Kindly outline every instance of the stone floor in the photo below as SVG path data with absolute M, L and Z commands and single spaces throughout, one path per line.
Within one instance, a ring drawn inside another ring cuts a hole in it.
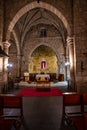
M 24 127 L 21 128 L 21 130 L 26 130 L 24 129 L 29 130 L 60 130 L 62 117 L 62 98 L 61 96 L 59 97 L 23 97 L 23 105 L 24 115 L 25 123 Z

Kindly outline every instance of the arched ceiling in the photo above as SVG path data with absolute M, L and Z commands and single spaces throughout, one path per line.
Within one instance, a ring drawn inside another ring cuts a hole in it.
M 56 56 L 56 55 L 53 50 L 49 47 L 44 45 L 41 45 L 35 49 L 32 54 L 31 57 L 37 57 L 35 56 L 40 57 L 42 55 L 44 57 L 48 56 L 49 57 Z
M 14 27 L 14 31 L 16 32 L 19 42 L 20 44 L 21 42 L 21 48 L 23 45 L 23 43 L 27 34 L 30 30 L 32 26 L 37 26 L 40 24 L 44 25 L 43 24 L 47 26 L 47 25 L 51 25 L 55 27 L 57 29 L 61 36 L 63 41 L 63 44 L 65 44 L 65 41 L 67 33 L 65 28 L 62 22 L 56 15 L 49 11 L 43 8 L 35 8 L 31 10 L 24 14 L 18 21 Z

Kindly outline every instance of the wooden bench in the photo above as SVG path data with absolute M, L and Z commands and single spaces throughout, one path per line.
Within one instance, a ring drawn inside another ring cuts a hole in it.
M 12 130 L 12 128 L 13 126 L 15 129 L 16 130 L 15 126 L 14 127 L 15 122 L 15 120 L 11 119 L 6 119 L 2 116 L 0 116 L 0 130 Z
M 15 130 L 17 129 L 18 130 L 20 125 L 21 125 L 22 117 L 23 117 L 22 102 L 22 97 L 16 96 L 17 95 L 0 94 L 0 130 L 11 130 L 13 126 L 14 128 L 15 126 Z M 18 110 L 16 109 L 20 109 L 20 114 L 17 115 L 16 111 Z
M 22 98 L 23 97 L 12 94 L 0 94 L 0 99 L 2 99 L 1 103 L 2 101 L 1 110 L 1 116 L 5 117 L 4 118 L 4 120 L 6 120 L 10 121 L 10 120 L 15 122 L 15 124 L 17 124 L 19 128 L 19 125 L 22 125 L 24 121 L 23 110 L 23 103 Z
M 67 115 L 67 117 L 69 117 L 73 122 L 77 129 L 78 130 L 84 130 L 83 116 L 82 109 L 82 105 L 81 100 L 82 102 L 81 98 L 81 95 L 77 93 L 69 93 L 71 94 L 67 93 L 69 94 L 63 94 L 63 115 Z
M 11 118 L 18 118 L 22 119 L 23 115 L 23 110 L 22 97 L 21 96 L 13 95 L 5 95 L 1 96 L 3 97 L 3 113 L 4 117 Z
M 82 96 L 82 108 L 84 121 L 84 130 L 87 130 L 87 93 L 83 93 Z

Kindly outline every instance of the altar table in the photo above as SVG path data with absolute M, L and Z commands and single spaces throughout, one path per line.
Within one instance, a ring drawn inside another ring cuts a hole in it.
M 50 79 L 50 75 L 48 74 L 37 74 L 36 77 L 36 81 L 49 81 Z
M 37 81 L 36 85 L 36 89 L 39 91 L 50 91 L 50 80 L 49 82 L 50 78 L 50 75 L 48 74 L 37 74 L 36 77 L 36 81 Z

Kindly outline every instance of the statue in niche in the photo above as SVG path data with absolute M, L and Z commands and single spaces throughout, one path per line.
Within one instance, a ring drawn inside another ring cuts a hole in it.
M 41 69 L 46 69 L 46 60 L 43 59 L 41 62 Z

